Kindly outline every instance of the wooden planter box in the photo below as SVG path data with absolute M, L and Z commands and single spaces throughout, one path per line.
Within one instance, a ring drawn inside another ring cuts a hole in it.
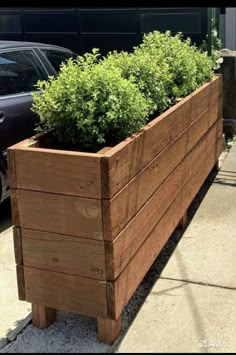
M 45 328 L 54 318 L 56 310 L 65 310 L 96 317 L 98 321 L 98 337 L 102 342 L 113 343 L 119 334 L 121 325 L 120 318 L 122 311 L 181 219 L 206 178 L 216 163 L 223 148 L 222 127 L 222 78 L 218 75 L 211 82 L 207 83 L 152 121 L 141 130 L 114 147 L 93 154 L 49 149 L 45 146 L 44 137 L 28 139 L 9 148 L 8 153 L 14 232 L 15 255 L 17 268 L 19 299 L 32 303 L 33 324 Z

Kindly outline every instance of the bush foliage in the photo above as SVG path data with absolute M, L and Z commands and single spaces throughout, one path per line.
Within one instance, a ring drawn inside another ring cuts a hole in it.
M 212 79 L 214 72 L 212 59 L 192 45 L 190 39 L 183 40 L 180 33 L 172 37 L 171 32 L 162 33 L 155 31 L 145 35 L 142 42 L 132 53 L 111 51 L 107 56 L 102 58 L 96 49 L 74 60 L 70 59 L 61 65 L 60 74 L 56 77 L 49 77 L 48 81 L 41 81 L 37 83 L 39 90 L 33 94 L 33 111 L 40 116 L 40 129 L 44 131 L 52 129 L 59 143 L 81 150 L 96 151 L 106 145 L 113 146 L 140 129 L 150 120 L 153 114 L 158 115 L 172 105 L 179 99 L 189 94 L 206 82 Z

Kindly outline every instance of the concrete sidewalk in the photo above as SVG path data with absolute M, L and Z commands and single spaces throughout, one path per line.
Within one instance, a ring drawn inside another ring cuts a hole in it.
M 16 336 L 25 326 L 31 319 L 31 304 L 24 302 L 18 300 L 18 295 L 16 275 L 16 267 L 14 255 L 13 236 L 12 227 L 11 227 L 0 233 L 0 348 L 7 344 L 7 342 L 13 340 Z
M 220 170 L 172 255 L 131 326 L 120 344 L 117 352 L 236 352 L 236 260 L 235 256 L 236 250 L 236 144 L 230 151 Z

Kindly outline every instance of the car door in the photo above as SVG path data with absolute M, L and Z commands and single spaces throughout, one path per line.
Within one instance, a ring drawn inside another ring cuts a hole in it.
M 16 143 L 33 135 L 36 116 L 31 110 L 32 104 L 32 97 L 31 93 L 36 90 L 35 84 L 36 84 L 38 80 L 46 79 L 48 75 L 41 62 L 40 62 L 33 49 L 19 49 L 13 50 L 7 49 L 0 52 L 0 148 L 4 149 Z

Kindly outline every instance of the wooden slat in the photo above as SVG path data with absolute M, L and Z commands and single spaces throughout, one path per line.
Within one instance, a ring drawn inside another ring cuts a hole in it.
M 66 195 L 62 195 L 24 190 L 16 190 L 19 209 L 21 227 L 38 230 L 81 237 L 83 238 L 98 239 L 103 239 L 102 227 L 101 204 L 101 200 L 90 199 Z
M 220 84 L 222 81 L 221 77 L 216 77 L 213 81 L 204 85 L 197 90 L 197 94 L 190 95 L 185 98 L 152 121 L 137 133 L 117 145 L 113 148 L 101 159 L 102 167 L 102 198 L 111 198 L 123 187 L 159 153 L 196 118 L 219 96 L 221 96 Z M 196 108 L 193 103 L 197 101 L 198 107 Z M 201 101 L 197 100 L 199 95 L 201 96 Z M 212 86 L 214 89 L 210 90 Z M 214 90 L 214 96 L 212 92 Z
M 219 101 L 217 100 L 196 120 L 190 125 L 170 144 L 159 154 L 122 189 L 110 200 L 105 199 L 102 201 L 103 207 L 103 220 L 104 240 L 113 240 L 124 227 L 134 216 L 171 173 L 177 165 L 178 165 L 218 118 L 218 113 Z M 146 150 L 144 146 L 142 150 Z
M 222 135 L 220 134 L 221 128 L 221 120 L 218 120 L 211 129 L 192 150 L 165 181 L 155 193 L 115 239 L 111 242 L 106 242 L 106 251 L 107 279 L 112 280 L 116 279 L 147 237 L 171 204 L 193 173 L 198 170 L 209 151 L 216 143 L 216 137 L 221 140 Z
M 22 228 L 22 244 L 24 259 L 24 265 L 26 266 L 55 271 L 91 278 L 105 280 L 105 257 L 104 242 L 102 241 L 93 240 L 46 232 L 42 232 L 34 230 Z
M 112 345 L 117 339 L 120 334 L 121 330 L 121 319 L 119 316 L 118 320 L 116 320 L 100 318 L 97 319 L 98 337 L 98 340 L 101 342 Z
M 27 299 L 25 297 L 25 285 L 24 274 L 24 270 L 22 265 L 16 265 L 16 272 L 17 280 L 18 292 L 18 296 L 19 300 L 25 301 L 23 300 Z
M 26 301 L 37 304 L 41 304 L 47 307 L 59 310 L 64 310 L 96 317 L 107 318 L 106 284 L 104 281 L 96 280 L 77 276 L 56 272 L 27 267 L 24 267 L 25 283 L 25 287 Z
M 34 304 L 32 304 L 32 324 L 37 327 L 45 329 L 46 328 L 51 324 L 53 323 L 56 318 L 56 310 L 51 308 L 46 307 L 42 305 Z
M 23 264 L 22 244 L 21 237 L 21 231 L 19 227 L 13 226 L 13 232 L 14 250 L 15 260 L 16 264 L 20 265 Z
M 185 212 L 189 205 L 201 186 L 214 165 L 222 147 L 222 143 L 220 140 L 219 147 L 213 147 L 206 159 L 204 159 L 201 167 L 196 174 L 193 174 L 170 207 L 142 245 L 130 262 L 120 275 L 113 283 L 113 287 L 107 288 L 110 293 L 108 296 L 108 303 L 114 302 L 112 307 L 109 308 L 110 313 L 109 318 L 117 319 L 120 315 L 123 309 L 138 286 L 175 228 L 177 225 L 181 217 Z
M 18 200 L 17 195 L 17 190 L 13 188 L 11 188 L 10 193 L 11 208 L 12 216 L 12 221 L 13 225 L 20 226 L 19 208 Z
M 17 181 L 17 187 L 19 188 L 45 192 L 49 192 L 65 194 L 84 197 L 101 198 L 101 184 L 100 161 L 100 155 L 90 154 L 76 152 L 45 149 L 41 148 L 31 149 L 27 148 L 23 149 L 21 145 L 20 148 L 15 150 L 15 154 Z
M 16 179 L 16 174 L 15 157 L 15 150 L 10 148 L 8 148 L 7 151 L 8 168 L 8 172 L 9 182 L 10 188 L 16 188 L 17 184 Z

